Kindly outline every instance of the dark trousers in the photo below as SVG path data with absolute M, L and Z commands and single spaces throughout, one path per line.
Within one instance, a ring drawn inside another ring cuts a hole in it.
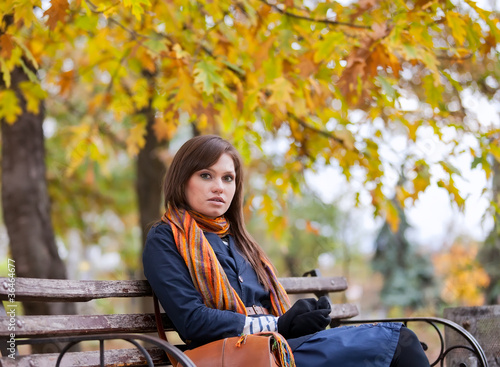
M 426 367 L 430 366 L 428 359 L 425 354 L 423 348 L 414 332 L 403 326 L 400 331 L 400 336 L 393 359 L 389 367 Z

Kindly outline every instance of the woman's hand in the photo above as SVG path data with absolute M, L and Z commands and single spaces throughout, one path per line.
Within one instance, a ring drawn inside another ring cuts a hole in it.
M 329 324 L 331 320 L 330 316 L 331 308 L 328 298 L 323 296 L 318 300 L 312 298 L 300 299 L 284 314 L 278 318 L 278 332 L 287 339 L 295 338 L 317 332 L 325 329 Z

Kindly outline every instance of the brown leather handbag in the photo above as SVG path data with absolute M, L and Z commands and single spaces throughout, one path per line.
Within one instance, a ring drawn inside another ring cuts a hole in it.
M 197 367 L 260 367 L 280 367 L 277 357 L 272 349 L 272 345 L 274 338 L 272 335 L 265 335 L 253 334 L 240 337 L 231 337 L 209 343 L 191 350 L 183 352 L 195 363 Z M 180 367 L 180 364 L 176 365 L 174 363 L 174 367 Z
M 295 365 L 292 353 L 286 341 L 280 334 L 271 332 L 264 332 L 255 334 L 245 335 L 237 337 L 230 337 L 212 342 L 184 352 L 194 363 L 198 367 L 294 367 Z M 160 338 L 167 341 L 166 335 L 163 326 L 157 297 L 153 293 L 156 323 Z M 174 367 L 182 366 L 171 355 L 167 355 Z

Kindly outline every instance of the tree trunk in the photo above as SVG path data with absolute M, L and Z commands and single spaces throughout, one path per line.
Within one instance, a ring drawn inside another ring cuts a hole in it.
M 141 112 L 147 116 L 147 127 L 146 142 L 143 148 L 139 152 L 137 160 L 137 176 L 136 187 L 140 217 L 140 223 L 142 234 L 142 243 L 144 244 L 150 227 L 158 220 L 163 207 L 162 198 L 162 182 L 165 171 L 165 167 L 163 163 L 159 158 L 157 154 L 160 145 L 156 137 L 153 129 L 154 119 L 154 112 L 151 107 Z M 168 146 L 168 142 L 164 145 Z
M 142 236 L 142 246 L 144 246 L 148 232 L 152 225 L 159 219 L 163 205 L 162 202 L 162 182 L 166 167 L 157 155 L 160 144 L 154 132 L 153 127 L 155 119 L 155 112 L 152 107 L 150 101 L 149 106 L 140 112 L 146 116 L 147 120 L 145 143 L 144 147 L 139 152 L 136 163 L 136 174 L 137 172 L 136 187 L 140 220 L 140 225 Z M 141 312 L 153 312 L 153 302 L 148 298 L 142 299 Z M 144 279 L 142 266 L 140 266 L 139 273 L 135 278 Z M 166 142 L 163 146 L 168 146 L 168 142 Z M 151 77 L 150 83 L 153 82 Z
M 46 176 L 44 138 L 42 126 L 44 115 L 43 105 L 41 104 L 39 113 L 35 115 L 26 111 L 26 103 L 18 87 L 20 82 L 29 80 L 21 68 L 15 68 L 12 73 L 12 88 L 16 93 L 23 111 L 16 122 L 11 125 L 2 120 L 1 124 L 2 132 L 2 160 L 1 164 L 2 176 L 2 203 L 3 215 L 10 242 L 10 250 L 12 258 L 15 262 L 16 276 L 21 277 L 63 279 L 67 277 L 65 265 L 59 256 L 53 231 L 50 210 L 50 199 L 48 194 Z M 75 304 L 61 303 L 23 303 L 25 314 L 32 315 L 55 314 L 75 314 Z

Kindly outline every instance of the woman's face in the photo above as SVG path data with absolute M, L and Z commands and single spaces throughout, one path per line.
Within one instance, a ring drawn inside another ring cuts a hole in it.
M 233 160 L 230 155 L 223 153 L 216 163 L 210 167 L 198 171 L 193 174 L 187 182 L 185 192 L 188 205 L 193 210 L 211 218 L 215 218 L 224 214 L 228 209 L 234 196 L 236 184 L 235 182 L 236 176 Z

